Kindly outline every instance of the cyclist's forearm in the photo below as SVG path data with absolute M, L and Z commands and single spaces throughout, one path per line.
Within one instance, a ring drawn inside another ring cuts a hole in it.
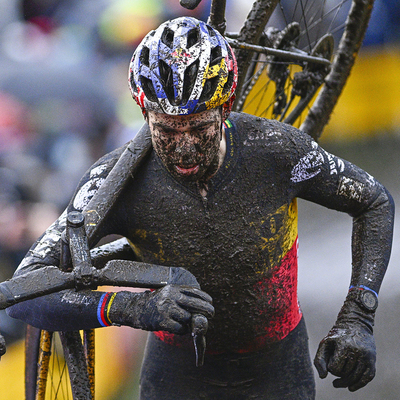
M 379 291 L 389 260 L 391 251 L 393 231 L 394 211 L 394 203 L 390 194 L 383 187 L 379 195 L 364 213 L 353 218 L 352 249 L 352 263 L 353 267 L 352 271 L 351 286 L 357 286 L 364 285 L 377 292 Z
M 93 329 L 103 326 L 100 321 L 102 315 L 98 313 L 99 304 L 102 305 L 101 301 L 104 294 L 103 292 L 91 291 L 86 290 L 78 292 L 74 290 L 67 290 L 44 296 L 17 304 L 7 309 L 7 312 L 11 317 L 22 320 L 27 323 L 38 328 L 50 331 L 67 331 L 85 329 Z

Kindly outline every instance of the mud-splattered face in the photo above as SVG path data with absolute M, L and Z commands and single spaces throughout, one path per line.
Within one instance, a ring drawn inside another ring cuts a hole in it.
M 148 120 L 152 135 L 152 140 L 153 146 L 157 154 L 169 172 L 173 174 L 175 177 L 189 181 L 206 181 L 217 171 L 219 164 L 219 158 L 222 128 L 222 118 L 220 108 L 216 108 L 196 114 L 174 116 L 158 113 L 151 111 L 148 114 Z

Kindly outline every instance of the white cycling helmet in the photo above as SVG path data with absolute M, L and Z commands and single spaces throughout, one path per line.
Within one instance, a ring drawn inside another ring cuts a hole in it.
M 144 112 L 150 110 L 171 115 L 183 115 L 202 112 L 223 105 L 224 119 L 229 115 L 234 99 L 234 93 L 237 83 L 237 65 L 233 52 L 225 38 L 217 31 L 207 24 L 192 17 L 181 17 L 164 23 L 145 37 L 135 51 L 130 64 L 129 79 L 130 89 L 133 97 Z

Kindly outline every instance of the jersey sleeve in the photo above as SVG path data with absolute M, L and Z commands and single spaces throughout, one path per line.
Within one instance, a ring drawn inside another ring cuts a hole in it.
M 7 312 L 11 317 L 20 319 L 33 326 L 51 331 L 66 331 L 82 329 L 90 329 L 105 326 L 101 318 L 102 314 L 105 293 L 87 290 L 83 291 L 65 290 L 20 303 L 8 308 Z M 15 272 L 14 276 L 22 275 L 27 272 L 48 266 L 58 266 L 60 261 L 61 237 L 66 225 L 66 216 L 69 211 L 82 211 L 102 184 L 123 151 L 123 147 L 103 157 L 92 166 L 82 178 L 68 206 L 62 214 L 32 246 Z M 99 233 L 100 237 L 109 234 L 110 224 L 102 224 L 103 230 Z
M 352 257 L 353 271 L 351 285 L 357 286 L 364 285 L 376 291 L 379 290 L 389 260 L 392 242 L 394 214 L 394 203 L 390 194 L 384 186 L 368 173 L 355 165 L 328 152 L 321 147 L 307 135 L 298 134 L 292 143 L 295 143 L 288 172 L 293 195 L 335 210 L 348 213 L 353 219 L 352 244 Z

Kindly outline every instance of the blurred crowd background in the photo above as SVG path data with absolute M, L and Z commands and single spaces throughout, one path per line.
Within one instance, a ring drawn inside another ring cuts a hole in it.
M 133 138 L 143 120 L 140 111 L 131 98 L 127 84 L 128 64 L 135 47 L 146 33 L 167 19 L 183 15 L 193 15 L 205 21 L 209 12 L 210 0 L 204 0 L 194 12 L 183 9 L 176 0 L 0 0 L 0 282 L 10 277 L 32 243 L 58 216 L 67 204 L 79 179 L 90 165 L 102 155 Z M 397 0 L 376 0 L 369 29 L 357 64 L 322 142 L 327 145 L 363 143 L 385 137 L 396 142 L 400 131 L 400 50 L 400 6 Z M 238 30 L 251 6 L 249 0 L 227 0 L 228 31 Z M 18 345 L 24 331 L 24 326 L 0 313 L 0 329 L 10 345 Z M 107 399 L 120 392 L 115 388 L 107 391 Z M 0 372 L 5 370 L 7 354 L 0 363 Z M 139 333 L 136 339 L 139 347 L 144 341 Z

